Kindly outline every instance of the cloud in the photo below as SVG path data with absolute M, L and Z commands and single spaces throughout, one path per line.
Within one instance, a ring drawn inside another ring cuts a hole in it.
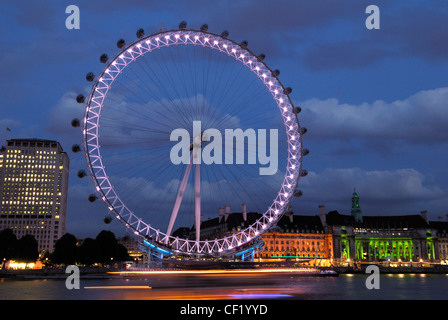
M 310 70 L 317 71 L 333 69 L 358 68 L 373 64 L 376 62 L 388 57 L 397 57 L 396 49 L 379 47 L 375 42 L 363 41 L 339 41 L 335 43 L 323 43 L 311 46 L 304 55 L 303 62 Z
M 7 128 L 11 129 L 14 128 L 18 128 L 22 125 L 21 124 L 19 121 L 11 119 L 0 119 L 0 130 L 4 131 Z
M 299 182 L 304 193 L 297 208 L 303 207 L 307 209 L 299 209 L 299 211 L 306 211 L 317 212 L 317 204 L 325 204 L 328 210 L 338 210 L 344 214 L 349 214 L 351 206 L 350 198 L 354 187 L 361 199 L 361 206 L 364 210 L 364 214 L 371 215 L 406 214 L 417 214 L 422 210 L 431 208 L 434 214 L 443 214 L 448 202 L 446 196 L 448 191 L 437 185 L 429 184 L 423 173 L 411 168 L 407 168 L 392 170 L 367 170 L 359 168 L 352 168 L 336 169 L 328 168 L 320 172 L 311 172 Z
M 402 5 L 396 2 L 379 4 L 381 26 L 380 30 L 367 30 L 364 26 L 361 18 L 365 19 L 368 15 L 362 16 L 362 10 L 349 16 L 340 16 L 349 27 L 347 34 L 352 35 L 345 39 L 343 34 L 338 33 L 336 38 L 320 38 L 318 42 L 311 44 L 304 54 L 302 61 L 311 71 L 317 71 L 339 69 L 349 69 L 370 66 L 385 59 L 399 59 L 403 57 L 421 59 L 431 64 L 447 61 L 448 53 L 448 30 L 445 25 L 448 18 L 448 4 L 438 2 L 437 5 L 426 6 L 411 4 Z M 325 33 L 324 25 L 320 25 L 320 32 Z
M 372 40 L 377 41 L 382 40 L 384 44 L 389 45 L 393 44 L 400 50 L 401 54 L 410 57 L 415 57 L 422 58 L 429 62 L 435 62 L 446 61 L 448 56 L 448 44 L 446 40 L 448 37 L 448 30 L 446 27 L 446 22 L 448 18 L 448 3 L 438 1 L 436 5 L 426 6 L 419 5 L 402 7 L 397 10 L 383 10 L 385 23 L 386 32 L 381 34 L 381 39 L 378 35 Z
M 360 139 L 372 143 L 382 141 L 399 141 L 411 144 L 425 144 L 448 143 L 448 110 L 445 105 L 448 98 L 448 88 L 437 88 L 439 89 L 421 91 L 403 100 L 398 100 L 391 102 L 379 100 L 372 103 L 363 103 L 356 105 L 342 103 L 333 98 L 325 100 L 315 98 L 299 103 L 302 107 L 301 122 L 310 130 L 307 139 L 326 140 L 345 140 Z

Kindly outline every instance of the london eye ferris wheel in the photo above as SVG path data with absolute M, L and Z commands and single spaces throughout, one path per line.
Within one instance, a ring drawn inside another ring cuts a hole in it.
M 302 157 L 309 152 L 302 147 L 302 134 L 307 130 L 300 126 L 298 118 L 300 108 L 293 105 L 290 96 L 292 89 L 283 86 L 279 79 L 280 70 L 271 70 L 267 65 L 263 54 L 257 55 L 248 49 L 246 41 L 239 43 L 229 39 L 227 30 L 218 35 L 209 31 L 207 24 L 192 30 L 183 22 L 176 28 L 145 35 L 143 29 L 137 30 L 137 39 L 128 45 L 121 38 L 117 43 L 118 53 L 110 59 L 105 53 L 99 58 L 105 68 L 98 74 L 88 73 L 86 79 L 92 83 L 90 94 L 77 96 L 77 101 L 85 106 L 84 119 L 73 119 L 72 125 L 82 129 L 83 144 L 71 147 L 74 152 L 83 151 L 88 169 L 77 174 L 81 177 L 89 175 L 96 190 L 89 200 L 99 199 L 106 204 L 107 216 L 105 221 L 118 220 L 129 230 L 152 246 L 163 248 L 172 253 L 218 255 L 235 252 L 257 239 L 280 219 L 287 210 L 293 197 L 302 195 L 297 188 L 299 179 L 307 173 L 302 167 Z M 201 234 L 201 223 L 218 216 L 219 207 L 236 208 L 243 204 L 247 211 L 259 213 L 258 218 L 229 233 L 218 233 L 214 236 Z M 190 236 L 177 236 L 175 230 L 182 227 L 193 228 Z M 227 133 L 243 133 L 242 140 L 235 136 L 228 138 Z M 181 137 L 186 139 L 186 147 L 181 147 Z

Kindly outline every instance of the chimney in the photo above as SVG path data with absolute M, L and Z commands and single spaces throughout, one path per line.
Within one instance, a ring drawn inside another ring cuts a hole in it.
M 247 221 L 247 216 L 246 205 L 244 202 L 242 205 L 242 211 L 243 221 Z
M 225 207 L 225 221 L 227 221 L 228 217 L 230 214 L 230 207 L 231 206 L 227 205 Z
M 425 211 L 421 211 L 421 215 L 424 220 L 427 222 L 425 223 L 429 223 L 428 220 L 428 211 L 424 210 Z
M 224 216 L 224 208 L 220 207 L 222 208 L 219 208 L 219 224 Z
M 326 210 L 325 205 L 319 205 L 318 208 L 319 217 L 324 228 L 328 227 L 327 226 L 326 217 Z
M 318 207 L 318 211 L 319 217 L 325 233 L 328 233 L 328 225 L 326 219 L 326 209 L 324 205 L 319 205 Z

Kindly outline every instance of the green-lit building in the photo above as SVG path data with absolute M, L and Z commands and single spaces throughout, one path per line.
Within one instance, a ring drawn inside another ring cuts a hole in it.
M 325 215 L 325 222 L 328 232 L 333 235 L 333 241 L 335 262 L 354 261 L 364 262 L 389 260 L 394 261 L 432 261 L 439 260 L 438 232 L 428 220 L 427 212 L 423 211 L 420 215 L 382 216 L 363 216 L 359 202 L 359 198 L 355 190 L 352 197 L 352 206 L 351 215 L 343 215 L 334 210 Z

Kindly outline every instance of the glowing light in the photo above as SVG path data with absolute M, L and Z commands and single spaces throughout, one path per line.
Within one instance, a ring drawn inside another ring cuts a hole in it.
M 117 290 L 117 289 L 121 290 L 125 289 L 127 290 L 131 289 L 144 290 L 152 289 L 152 287 L 148 286 L 91 286 L 89 287 L 84 287 L 84 289 L 94 289 L 113 290 Z
M 252 294 L 229 294 L 229 296 L 234 298 L 241 299 L 261 299 L 274 298 L 278 298 L 293 297 L 293 295 L 283 294 L 272 293 L 272 294 L 263 293 L 259 293 L 255 294 L 251 293 Z

